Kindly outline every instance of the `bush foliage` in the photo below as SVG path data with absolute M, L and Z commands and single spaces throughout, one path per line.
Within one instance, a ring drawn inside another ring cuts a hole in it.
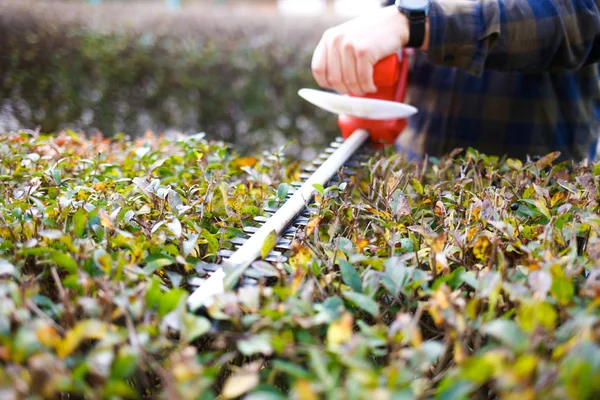
M 39 126 L 43 132 L 56 132 L 62 127 L 94 133 L 97 128 L 108 137 L 120 131 L 139 136 L 148 129 L 158 132 L 170 128 L 190 133 L 209 131 L 212 138 L 233 143 L 242 152 L 264 143 L 280 145 L 290 138 L 298 138 L 294 148 L 307 159 L 315 154 L 305 149 L 320 148 L 335 131 L 335 120 L 306 102 L 298 101 L 297 89 L 315 85 L 310 70 L 310 57 L 326 22 L 291 22 L 272 17 L 220 13 L 203 8 L 174 14 L 156 14 L 139 5 L 109 5 L 100 8 L 60 4 L 51 7 L 34 1 L 26 6 L 10 4 L 0 7 L 0 99 L 23 127 L 34 129 Z
M 190 279 L 203 276 L 194 267 L 216 261 L 216 252 L 271 201 L 277 201 L 278 188 L 296 178 L 299 169 L 278 150 L 263 158 L 239 158 L 222 144 L 208 142 L 200 136 L 170 141 L 146 137 L 133 142 L 126 140 L 84 139 L 71 133 L 50 137 L 31 132 L 0 135 L 0 379 L 2 396 L 161 398 L 236 398 L 368 398 L 597 398 L 600 393 L 600 292 L 599 165 L 556 163 L 554 154 L 529 162 L 488 157 L 471 150 L 415 165 L 386 152 L 375 155 L 347 187 L 316 192 L 316 213 L 286 264 L 259 266 L 275 283 L 227 290 L 202 314 L 192 314 L 185 306 Z

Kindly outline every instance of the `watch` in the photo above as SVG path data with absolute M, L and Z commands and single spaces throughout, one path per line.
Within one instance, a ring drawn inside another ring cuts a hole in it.
M 396 0 L 395 4 L 399 11 L 406 16 L 409 22 L 409 40 L 405 47 L 411 48 L 420 48 L 423 44 L 425 38 L 426 22 L 429 11 L 430 4 L 430 0 Z

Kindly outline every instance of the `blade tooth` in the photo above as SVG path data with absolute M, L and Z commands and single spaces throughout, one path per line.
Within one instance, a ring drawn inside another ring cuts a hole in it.
M 218 251 L 217 255 L 220 257 L 227 259 L 231 257 L 233 255 L 234 251 L 226 249 L 222 249 Z
M 310 220 L 308 219 L 310 218 L 305 218 L 299 217 L 291 224 L 296 227 L 306 226 Z
M 275 247 L 275 249 L 285 251 L 291 250 L 291 242 L 292 241 L 288 240 L 288 244 L 280 244 L 278 243 Z
M 270 252 L 269 255 L 263 260 L 270 262 L 286 262 L 288 259 L 288 257 L 281 255 L 276 256 L 272 256 Z
M 341 143 L 337 142 L 331 142 L 330 145 L 330 147 L 336 149 L 340 147 L 341 145 Z
M 264 216 L 256 216 L 252 219 L 255 221 L 264 224 L 270 218 L 268 218 Z
M 329 155 L 335 152 L 336 149 L 331 147 L 326 148 L 323 152 L 324 154 L 328 154 Z
M 259 283 L 259 281 L 257 279 L 243 275 L 240 282 L 240 286 L 245 287 L 257 286 Z
M 230 240 L 230 242 L 233 244 L 237 246 L 240 246 L 244 244 L 248 239 L 246 238 L 235 237 Z
M 353 168 L 357 169 L 362 167 L 363 166 L 360 162 L 356 161 L 349 161 L 345 163 L 344 166 L 348 168 Z
M 280 208 L 276 207 L 272 207 L 268 206 L 264 208 L 265 213 L 266 212 L 274 213 Z
M 307 214 L 312 215 L 318 213 L 318 209 L 315 207 L 308 207 L 305 209 Z
M 340 171 L 339 175 L 345 175 L 352 176 L 357 174 L 357 172 L 351 169 L 347 169 L 345 168 Z
M 319 155 L 317 158 L 324 161 L 328 159 L 329 158 L 331 154 L 325 153 L 324 152 L 320 154 Z
M 194 268 L 197 272 L 215 272 L 221 266 L 218 264 L 202 262 L 198 262 Z
M 300 179 L 307 180 L 310 178 L 311 174 L 309 173 L 300 173 L 299 176 Z
M 305 172 L 309 172 L 311 173 L 316 171 L 317 169 L 317 167 L 312 165 L 311 165 L 304 167 L 302 170 Z
M 250 226 L 245 226 L 243 229 L 244 232 L 248 234 L 252 234 L 256 232 L 259 228 L 258 227 Z
M 298 188 L 302 186 L 304 182 L 299 181 L 295 181 L 291 183 L 292 186 Z
M 334 140 L 338 143 L 342 143 L 344 142 L 344 138 L 342 137 L 338 137 Z
M 312 165 L 317 166 L 321 166 L 323 164 L 324 160 L 318 159 L 311 161 L 311 163 Z

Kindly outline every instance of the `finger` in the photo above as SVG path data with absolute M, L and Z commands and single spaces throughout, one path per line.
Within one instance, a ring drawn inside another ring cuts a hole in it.
M 341 60 L 340 51 L 338 43 L 334 39 L 334 41 L 329 42 L 327 49 L 327 81 L 329 86 L 333 88 L 338 92 L 343 94 L 348 93 L 348 88 L 344 85 L 343 81 Z
M 343 81 L 350 94 L 362 95 L 364 91 L 358 82 L 356 66 L 356 59 L 354 47 L 350 43 L 346 43 L 341 47 L 343 48 L 342 69 L 342 73 Z
M 364 93 L 373 93 L 377 91 L 377 87 L 375 86 L 373 77 L 374 71 L 374 64 L 369 58 L 366 50 L 361 48 L 357 48 L 355 52 L 356 56 L 356 61 L 357 81 Z
M 312 60 L 311 65 L 313 76 L 318 85 L 325 88 L 329 88 L 327 80 L 327 48 L 325 44 L 323 38 L 318 44 L 314 51 Z

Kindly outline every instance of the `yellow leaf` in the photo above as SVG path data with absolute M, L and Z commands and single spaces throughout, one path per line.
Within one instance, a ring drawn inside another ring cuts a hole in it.
M 544 156 L 536 162 L 536 167 L 540 168 L 538 169 L 542 169 L 547 166 L 551 166 L 554 161 L 559 157 L 561 153 L 557 151 L 548 154 Z
M 65 337 L 57 346 L 57 354 L 60 358 L 64 358 L 70 355 L 79 345 L 84 339 L 90 340 L 95 339 L 101 339 L 105 337 L 106 333 L 106 325 L 100 321 L 96 320 L 86 320 L 79 323 L 67 333 Z
M 96 191 L 102 191 L 107 188 L 106 187 L 108 183 L 107 181 L 104 181 L 96 183 L 91 187 Z
M 534 200 L 534 204 L 537 206 L 539 211 L 545 216 L 549 219 L 551 219 L 551 215 L 545 203 L 542 199 L 536 199 L 538 200 Z
M 513 371 L 519 379 L 524 379 L 530 376 L 535 370 L 537 366 L 538 360 L 536 356 L 529 354 L 524 354 L 519 357 L 514 364 L 512 369 Z
M 353 331 L 352 329 L 353 325 L 353 318 L 352 314 L 348 313 L 344 313 L 340 319 L 330 324 L 327 333 L 327 341 L 329 346 L 336 346 L 347 342 L 351 339 Z
M 54 328 L 50 325 L 42 325 L 36 329 L 36 336 L 40 343 L 44 346 L 50 348 L 54 348 L 61 340 L 60 336 Z
M 261 256 L 264 260 L 267 256 L 270 252 L 275 246 L 278 240 L 278 237 L 275 231 L 273 229 L 267 236 L 265 240 L 261 249 Z
M 312 234 L 314 230 L 318 227 L 322 220 L 322 216 L 318 216 L 309 221 L 308 223 L 305 230 L 305 236 L 308 237 Z
M 356 245 L 357 245 L 358 253 L 362 253 L 363 249 L 369 244 L 369 241 L 367 239 L 361 238 L 362 239 L 358 239 Z
M 312 255 L 309 249 L 297 242 L 293 242 L 291 247 L 291 256 L 289 262 L 293 269 L 297 270 L 299 267 L 303 267 L 307 265 L 310 260 L 312 259 Z
M 533 388 L 529 387 L 521 390 L 520 390 L 509 392 L 503 395 L 503 399 L 508 400 L 533 400 L 537 398 L 538 398 L 537 394 Z
M 553 207 L 560 201 L 565 198 L 565 194 L 562 192 L 558 192 L 554 194 L 550 202 L 550 206 Z
M 259 376 L 260 362 L 255 361 L 253 363 L 246 365 L 229 377 L 223 386 L 222 397 L 226 399 L 237 398 L 248 392 L 259 384 Z
M 466 240 L 468 242 L 470 242 L 478 231 L 479 231 L 476 227 L 472 227 L 467 231 Z
M 444 215 L 445 213 L 445 207 L 441 201 L 437 201 L 435 205 L 434 210 L 435 215 L 440 217 Z
M 245 157 L 237 158 L 231 162 L 232 166 L 232 167 L 240 169 L 240 170 L 245 167 L 254 167 L 258 161 L 256 157 L 249 156 L 251 157 Z
M 473 246 L 472 250 L 474 255 L 478 260 L 482 262 L 486 261 L 487 257 L 488 257 L 491 250 L 490 247 L 490 242 L 486 235 L 481 235 L 477 240 Z
M 443 251 L 444 246 L 446 242 L 447 237 L 445 233 L 438 235 L 434 240 L 431 246 L 433 251 L 433 252 L 438 253 Z
M 467 354 L 464 347 L 460 341 L 456 340 L 454 343 L 454 361 L 459 365 L 463 363 L 467 357 Z
M 100 209 L 98 214 L 99 214 L 101 225 L 106 228 L 114 229 L 114 225 L 112 223 L 108 214 L 104 209 Z
M 318 396 L 313 389 L 310 381 L 300 379 L 295 382 L 293 391 L 295 396 L 291 397 L 300 400 L 317 400 Z

